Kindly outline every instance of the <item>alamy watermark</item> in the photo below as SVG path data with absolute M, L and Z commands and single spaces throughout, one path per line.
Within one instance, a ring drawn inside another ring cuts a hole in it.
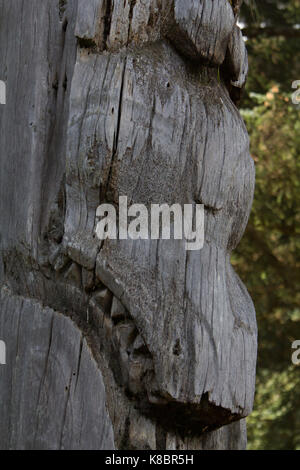
M 100 240 L 104 240 L 108 238 L 114 240 L 125 240 L 129 239 L 134 240 L 156 240 L 160 239 L 167 240 L 185 240 L 185 246 L 186 250 L 202 250 L 204 243 L 204 204 L 184 204 L 183 209 L 180 204 L 174 204 L 170 206 L 167 204 L 151 204 L 150 212 L 144 204 L 134 204 L 128 208 L 128 198 L 120 195 L 119 200 L 118 214 L 114 205 L 110 204 L 103 204 L 98 207 L 96 213 L 96 217 L 100 219 L 96 226 L 96 232 L 97 236 Z
M 4 341 L 0 340 L 0 365 L 6 365 L 6 345 Z
M 295 365 L 299 365 L 300 363 L 300 340 L 295 340 L 292 344 L 292 349 L 296 349 L 295 350 L 292 355 L 292 363 Z
M 295 80 L 292 84 L 292 88 L 297 90 L 292 94 L 292 103 L 296 105 L 299 105 L 300 103 L 300 80 Z
M 5 105 L 6 103 L 6 85 L 4 81 L 0 80 L 0 104 Z

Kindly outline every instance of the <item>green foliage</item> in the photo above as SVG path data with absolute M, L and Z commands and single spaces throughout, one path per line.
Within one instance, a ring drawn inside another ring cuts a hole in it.
M 300 236 L 300 106 L 293 105 L 291 99 L 292 90 L 291 85 L 294 80 L 300 79 L 300 41 L 280 34 L 267 36 L 262 30 L 261 36 L 248 40 L 248 48 L 250 63 L 250 74 L 242 113 L 249 131 L 251 142 L 251 152 L 256 164 L 256 189 L 252 213 L 246 233 L 233 258 L 233 263 L 246 284 L 255 304 L 259 329 L 259 342 L 257 380 L 257 389 L 254 412 L 248 419 L 249 449 L 300 449 L 300 366 L 293 365 L 291 361 L 292 350 L 291 345 L 294 340 L 300 340 Z M 283 24 L 293 28 L 299 11 L 300 0 L 276 2 L 271 0 L 256 3 L 255 14 L 245 5 L 242 18 L 250 28 L 263 23 L 276 27 Z
M 289 27 L 298 23 L 299 23 L 299 14 L 300 4 L 299 0 L 248 0 L 244 0 L 242 11 L 242 20 L 252 27 L 256 27 L 263 23 L 268 26 L 285 26 Z
M 280 33 L 292 31 L 300 24 L 300 0 L 288 0 L 282 1 L 270 0 L 258 1 L 253 0 L 250 2 L 244 2 L 241 14 L 241 21 L 249 32 L 255 31 L 254 37 L 247 41 L 247 46 L 249 57 L 249 67 L 250 71 L 244 104 L 245 107 L 257 105 L 251 99 L 247 92 L 254 91 L 260 93 L 266 93 L 273 84 L 280 84 L 280 90 L 289 93 L 293 79 L 300 79 L 300 30 L 298 29 L 298 37 L 288 37 Z M 265 33 L 266 27 L 271 28 L 272 33 Z
M 299 394 L 295 393 L 295 389 L 300 387 L 300 376 L 299 371 L 294 366 L 290 366 L 281 372 L 274 372 L 266 369 L 261 371 L 258 377 L 256 403 L 255 408 L 251 416 L 248 420 L 248 433 L 250 438 L 248 446 L 249 450 L 263 449 L 286 450 L 300 450 L 300 436 L 299 431 L 300 411 Z

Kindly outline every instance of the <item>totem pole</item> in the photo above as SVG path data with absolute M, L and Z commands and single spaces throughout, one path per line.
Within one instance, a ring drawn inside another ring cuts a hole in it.
M 6 83 L 6 104 L 0 107 L 1 256 L 0 339 L 6 344 L 6 365 L 0 365 L 0 449 L 244 449 L 246 445 L 245 417 L 253 410 L 257 340 L 255 312 L 249 295 L 230 264 L 231 254 L 245 230 L 252 203 L 255 176 L 247 132 L 236 105 L 247 77 L 247 54 L 237 18 L 240 0 L 29 0 L 0 1 L 0 79 Z M 104 203 L 119 209 L 120 197 L 127 197 L 128 204 L 159 205 L 204 205 L 204 244 L 200 250 L 187 250 L 184 239 L 99 239 L 96 234 L 97 208 Z

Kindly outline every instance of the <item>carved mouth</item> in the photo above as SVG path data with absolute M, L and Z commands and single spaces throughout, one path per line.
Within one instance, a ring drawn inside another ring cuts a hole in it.
M 122 293 L 118 291 L 118 279 L 110 279 L 106 266 L 96 269 L 95 251 L 86 248 L 88 243 L 63 243 L 55 246 L 49 259 L 37 269 L 33 269 L 23 255 L 9 253 L 6 257 L 6 271 L 16 293 L 42 300 L 44 304 L 73 318 L 85 336 L 93 351 L 100 350 L 102 355 L 105 356 L 116 383 L 139 410 L 150 418 L 158 421 L 167 430 L 177 429 L 199 434 L 212 431 L 231 422 L 241 419 L 241 415 L 212 404 L 207 393 L 194 402 L 176 400 L 166 392 L 162 392 L 157 383 L 157 374 L 155 362 L 147 344 L 131 313 L 124 304 Z M 26 278 L 26 292 L 20 290 L 23 283 L 18 281 L 21 276 Z M 173 354 L 180 354 L 180 345 L 175 345 Z M 40 298 L 39 291 L 43 291 L 44 299 Z M 21 272 L 15 273 L 18 265 Z M 42 283 L 44 289 L 38 289 Z M 98 363 L 101 369 L 101 357 Z
M 167 394 L 163 395 L 155 389 L 156 379 L 155 367 L 153 358 L 143 337 L 136 325 L 130 313 L 122 303 L 102 281 L 94 273 L 92 281 L 92 271 L 88 272 L 84 267 L 80 267 L 82 271 L 82 286 L 89 296 L 88 307 L 88 323 L 97 330 L 97 335 L 103 343 L 103 350 L 109 360 L 109 365 L 113 373 L 116 383 L 124 390 L 127 395 L 143 413 L 151 419 L 156 419 L 167 430 L 176 429 L 197 434 L 213 431 L 223 425 L 240 419 L 240 415 L 235 415 L 224 409 L 220 414 L 220 408 L 210 403 L 208 399 L 208 394 L 204 394 L 199 403 L 180 403 Z M 71 274 L 80 266 L 74 261 L 65 270 L 65 276 L 70 279 L 74 278 Z
M 106 339 L 106 352 L 111 360 L 109 364 L 118 385 L 123 388 L 129 397 L 134 400 L 141 411 L 151 419 L 155 418 L 167 430 L 178 429 L 184 432 L 188 430 L 194 434 L 199 434 L 212 431 L 223 425 L 240 419 L 240 415 L 235 415 L 225 409 L 220 411 L 220 407 L 215 406 L 209 402 L 207 393 L 203 395 L 199 404 L 195 403 L 180 403 L 167 394 L 163 395 L 155 389 L 156 376 L 153 358 L 130 313 L 113 293 L 101 282 L 97 281 L 97 287 L 93 292 L 89 303 L 91 316 L 90 321 L 97 329 L 101 328 Z

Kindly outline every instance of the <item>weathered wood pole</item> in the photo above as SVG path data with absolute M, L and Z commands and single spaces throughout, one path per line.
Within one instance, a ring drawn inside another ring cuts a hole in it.
M 254 307 L 247 291 L 230 264 L 230 257 L 246 227 L 253 197 L 254 171 L 246 129 L 235 104 L 247 77 L 247 56 L 236 16 L 239 2 L 223 0 L 0 0 L 0 79 L 6 83 L 6 104 L 0 106 L 0 230 L 1 262 L 0 339 L 6 345 L 6 365 L 0 365 L 0 449 L 243 449 L 246 445 L 245 417 L 251 412 L 254 392 L 257 337 Z M 108 202 L 118 209 L 120 196 L 126 196 L 129 204 L 181 204 L 205 204 L 205 238 L 202 250 L 186 250 L 185 240 L 99 240 L 95 235 L 97 206 Z

